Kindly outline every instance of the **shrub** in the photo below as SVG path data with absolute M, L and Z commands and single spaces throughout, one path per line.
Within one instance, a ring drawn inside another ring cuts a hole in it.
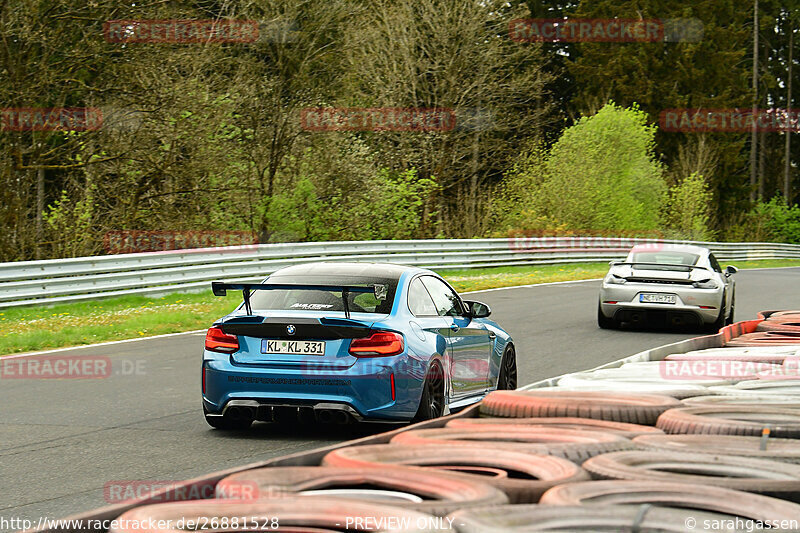
M 522 155 L 513 169 L 505 178 L 494 213 L 497 231 L 564 228 L 580 231 L 595 231 L 600 230 L 626 232 L 641 230 L 654 230 L 658 228 L 666 190 L 663 167 L 656 159 L 654 152 L 655 125 L 647 125 L 647 115 L 636 107 L 622 108 L 610 102 L 594 116 L 584 117 L 565 131 L 548 152 L 536 148 Z
M 714 234 L 708 226 L 713 198 L 713 194 L 703 176 L 697 173 L 693 173 L 674 186 L 669 189 L 668 197 L 662 213 L 663 226 L 667 229 L 666 236 L 671 238 L 707 241 L 714 239 Z

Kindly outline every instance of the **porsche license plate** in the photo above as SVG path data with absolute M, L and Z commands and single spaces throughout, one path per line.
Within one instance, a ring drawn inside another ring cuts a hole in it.
M 262 339 L 261 352 L 267 354 L 283 354 L 306 355 L 325 355 L 325 341 L 294 341 L 278 340 Z
M 640 294 L 640 302 L 643 303 L 676 304 L 677 300 L 675 295 L 671 294 L 651 293 L 647 293 L 643 294 Z

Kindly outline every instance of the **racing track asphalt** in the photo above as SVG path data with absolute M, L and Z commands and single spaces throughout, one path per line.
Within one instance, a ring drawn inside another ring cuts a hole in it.
M 210 429 L 202 418 L 199 397 L 201 332 L 57 352 L 76 357 L 109 356 L 113 370 L 107 379 L 57 380 L 0 379 L 0 518 L 58 518 L 105 505 L 103 486 L 108 482 L 132 480 L 164 481 L 185 479 L 213 471 L 325 445 L 388 429 L 384 426 L 283 429 L 259 422 L 249 432 L 229 434 Z M 517 343 L 520 384 L 579 370 L 587 369 L 643 350 L 698 335 L 697 331 L 611 331 L 598 329 L 595 320 L 598 280 L 485 291 L 470 296 L 490 304 L 494 318 L 511 333 Z M 758 310 L 800 308 L 800 268 L 742 271 L 737 276 L 737 319 L 754 318 Z

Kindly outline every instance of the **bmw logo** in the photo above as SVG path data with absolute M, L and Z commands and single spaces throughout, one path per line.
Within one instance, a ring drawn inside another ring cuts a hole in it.
M 286 330 L 289 335 L 294 335 L 296 331 L 296 327 L 293 325 L 287 325 Z

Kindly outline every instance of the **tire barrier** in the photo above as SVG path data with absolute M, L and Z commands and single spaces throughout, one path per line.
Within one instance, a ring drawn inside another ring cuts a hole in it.
M 729 341 L 726 346 L 736 347 L 773 345 L 797 345 L 800 349 L 800 332 L 788 332 L 762 331 L 742 335 Z
M 564 484 L 549 490 L 541 497 L 540 503 L 551 505 L 587 505 L 597 509 L 599 504 L 608 505 L 631 504 L 649 504 L 723 513 L 737 517 L 765 522 L 777 520 L 796 520 L 800 513 L 800 505 L 772 497 L 708 485 L 667 482 L 649 480 L 647 481 L 595 481 Z
M 271 499 L 245 503 L 220 500 L 195 501 L 147 505 L 135 508 L 121 515 L 117 520 L 117 524 L 129 524 L 128 530 L 121 527 L 110 529 L 108 533 L 149 533 L 195 531 L 265 531 L 269 530 L 304 533 L 339 532 L 348 528 L 372 532 L 442 532 L 440 518 L 397 507 L 352 501 L 343 502 L 340 498 L 291 497 Z M 160 521 L 177 526 L 169 529 L 142 528 L 136 524 L 147 524 Z
M 480 413 L 484 415 L 515 418 L 546 417 L 579 417 L 648 425 L 654 425 L 659 415 L 667 410 L 681 406 L 679 401 L 670 396 L 638 394 L 587 392 L 571 392 L 548 390 L 533 390 L 529 391 L 494 391 L 487 395 L 480 406 Z
M 760 332 L 763 331 L 784 332 L 800 334 L 800 312 L 792 311 L 787 312 L 781 312 L 773 313 L 769 316 L 756 327 L 756 331 Z
M 537 418 L 517 418 L 513 419 L 501 418 L 459 418 L 449 421 L 445 426 L 449 428 L 467 430 L 477 426 L 492 426 L 497 432 L 514 431 L 518 426 L 529 427 L 543 427 L 600 431 L 613 434 L 627 438 L 631 438 L 642 435 L 663 434 L 663 431 L 652 426 L 574 417 L 539 417 Z
M 709 485 L 763 494 L 795 501 L 800 500 L 800 466 L 776 461 L 725 455 L 712 455 L 684 452 L 659 451 L 630 451 L 614 452 L 590 458 L 583 463 L 583 467 L 594 479 L 605 480 L 626 480 L 676 482 L 701 485 Z
M 800 321 L 800 311 L 794 310 L 789 311 L 779 311 L 773 312 L 767 316 L 766 321 Z M 767 313 L 766 311 L 761 313 Z
M 605 368 L 588 372 L 576 372 L 572 374 L 568 374 L 559 380 L 559 386 L 564 379 L 570 384 L 584 381 L 591 382 L 600 380 L 621 381 L 657 381 L 661 383 L 675 385 L 689 385 L 693 387 L 700 385 L 729 385 L 731 380 L 729 376 L 708 376 L 704 381 L 699 381 L 691 375 L 688 379 L 680 379 L 681 375 L 676 375 L 672 370 L 681 368 L 681 363 L 658 361 L 645 361 L 647 362 L 630 363 L 614 368 Z
M 800 380 L 759 380 L 743 382 L 730 386 L 710 387 L 709 391 L 717 395 L 752 396 L 783 399 L 790 399 L 800 401 Z
M 696 381 L 692 384 L 678 383 L 661 379 L 623 378 L 608 378 L 587 373 L 580 375 L 569 375 L 559 380 L 555 391 L 572 391 L 615 392 L 623 390 L 629 393 L 659 394 L 672 397 L 677 399 L 708 394 L 707 389 Z M 722 380 L 716 380 L 715 384 L 730 384 L 730 381 Z
M 613 451 L 634 449 L 634 445 L 630 440 L 618 435 L 596 431 L 558 428 L 536 427 L 517 427 L 512 431 L 499 431 L 493 426 L 479 425 L 465 429 L 444 428 L 412 430 L 398 434 L 391 440 L 391 444 L 404 445 L 452 445 L 473 446 L 478 445 L 495 449 L 510 449 L 529 453 L 558 456 L 579 464 L 583 461 L 593 456 Z
M 460 508 L 503 504 L 509 502 L 506 494 L 499 489 L 480 481 L 431 470 L 404 467 L 382 468 L 346 468 L 303 466 L 299 467 L 279 467 L 254 469 L 235 474 L 221 480 L 216 487 L 216 498 L 224 498 L 228 495 L 241 495 L 259 498 L 302 495 L 310 492 L 320 496 L 333 495 L 377 501 L 435 515 L 443 516 Z
M 800 319 L 795 319 L 795 320 L 783 322 L 777 321 L 774 322 L 768 321 L 761 322 L 756 329 L 757 332 L 776 332 L 781 333 L 785 332 L 792 333 L 796 333 L 800 334 Z
M 773 371 L 782 368 L 778 364 L 762 362 L 741 362 L 744 364 L 708 364 L 704 361 L 694 367 L 695 361 L 680 361 L 667 360 L 661 361 L 640 362 L 623 364 L 620 368 L 630 372 L 638 372 L 642 377 L 666 379 L 671 383 L 683 383 L 707 386 L 721 386 L 745 379 L 755 379 L 759 372 Z M 720 359 L 713 359 L 714 363 Z
M 730 394 L 709 396 L 709 395 L 683 399 L 682 402 L 686 407 L 704 407 L 727 406 L 772 406 L 784 408 L 791 408 L 800 409 L 800 398 L 792 398 L 779 395 L 758 395 L 754 394 L 748 395 L 732 393 Z
M 714 407 L 688 407 L 669 410 L 660 416 L 656 425 L 668 434 L 708 434 L 754 436 L 761 436 L 765 428 L 769 428 L 772 437 L 800 438 L 800 409 L 754 406 L 716 406 Z
M 673 452 L 687 452 L 697 454 L 720 454 L 741 456 L 793 463 L 800 463 L 800 439 L 790 439 L 782 438 L 770 439 L 765 443 L 761 437 L 734 436 L 728 435 L 677 434 L 675 435 L 643 435 L 633 438 L 633 443 L 644 450 L 663 450 Z
M 754 348 L 734 348 L 712 349 L 685 353 L 671 354 L 665 357 L 664 361 L 736 361 L 782 365 L 787 357 L 794 355 L 796 349 L 792 347 L 788 349 L 784 347 L 756 347 Z
M 588 480 L 590 476 L 579 466 L 563 458 L 545 455 L 536 455 L 492 447 L 442 445 L 438 446 L 380 444 L 342 448 L 329 452 L 322 461 L 322 465 L 352 468 L 385 468 L 385 465 L 400 465 L 444 469 L 470 480 L 477 480 L 494 486 L 505 492 L 512 503 L 535 503 L 547 489 L 560 484 Z M 488 478 L 487 473 L 495 475 Z
M 581 506 L 558 506 L 535 504 L 526 505 L 509 505 L 482 509 L 458 511 L 450 515 L 461 533 L 479 533 L 571 531 L 630 533 L 654 532 L 665 533 L 686 533 L 688 523 L 703 524 L 710 520 L 719 523 L 732 519 L 729 514 L 653 506 L 649 504 L 635 505 Z

